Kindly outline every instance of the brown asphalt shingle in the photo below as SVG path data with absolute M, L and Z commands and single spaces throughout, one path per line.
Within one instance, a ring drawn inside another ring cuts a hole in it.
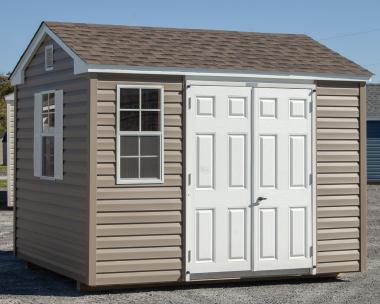
M 273 34 L 249 32 L 210 30 L 178 29 L 105 25 L 74 23 L 45 22 L 46 25 L 86 62 L 90 64 L 100 64 L 157 67 L 245 70 L 260 72 L 309 73 L 329 73 L 342 75 L 371 76 L 372 73 L 305 35 L 293 34 Z

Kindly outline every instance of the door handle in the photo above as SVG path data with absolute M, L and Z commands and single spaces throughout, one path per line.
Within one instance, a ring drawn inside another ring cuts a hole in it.
M 259 206 L 261 201 L 267 200 L 267 198 L 265 197 L 258 197 L 255 202 L 250 204 L 250 207 Z
M 260 202 L 266 200 L 268 199 L 265 197 L 261 197 L 261 196 L 257 198 L 257 202 Z

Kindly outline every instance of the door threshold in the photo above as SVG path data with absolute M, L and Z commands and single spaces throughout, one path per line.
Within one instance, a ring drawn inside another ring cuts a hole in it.
M 189 275 L 189 281 L 211 280 L 226 279 L 235 279 L 256 278 L 265 277 L 288 276 L 292 276 L 313 275 L 312 268 L 304 268 L 300 269 L 275 270 L 263 271 L 233 271 L 225 272 L 203 273 L 194 273 Z

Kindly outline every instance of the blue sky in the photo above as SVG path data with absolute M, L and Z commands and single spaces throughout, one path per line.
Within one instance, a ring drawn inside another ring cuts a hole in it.
M 373 78 L 373 82 L 380 82 L 380 0 L 317 0 L 270 0 L 252 1 L 235 0 L 231 1 L 217 0 L 193 0 L 189 1 L 171 0 L 150 1 L 146 0 L 107 0 L 103 1 L 91 0 L 49 0 L 14 0 L 2 2 L 0 34 L 1 39 L 0 54 L 0 73 L 5 73 L 11 71 L 42 20 L 82 22 L 172 27 L 222 29 L 267 32 L 296 33 L 304 33 L 309 35 L 345 56 L 369 69 L 377 75 Z

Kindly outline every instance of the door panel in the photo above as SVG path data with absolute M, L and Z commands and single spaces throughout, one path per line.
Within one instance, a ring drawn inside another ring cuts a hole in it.
M 229 188 L 244 188 L 246 184 L 245 179 L 246 181 L 246 135 L 229 135 Z
M 260 174 L 260 187 L 265 188 L 276 188 L 277 172 L 277 139 L 276 135 L 260 135 L 260 154 L 259 158 Z
M 306 163 L 306 147 L 305 136 L 303 135 L 293 135 L 289 136 L 289 145 L 290 148 L 289 153 L 289 158 L 290 168 L 289 173 L 290 187 L 300 187 L 304 188 L 306 183 L 306 173 L 307 175 L 306 168 L 307 170 Z
M 290 208 L 290 245 L 289 243 L 290 251 L 290 257 L 305 257 L 306 253 L 306 224 L 306 215 L 305 208 Z
M 247 229 L 246 224 L 246 209 L 230 209 L 229 212 L 229 260 L 246 260 L 246 233 Z
M 202 189 L 208 188 L 212 189 L 214 186 L 214 134 L 197 134 L 197 151 L 196 155 L 197 171 L 196 169 L 197 175 L 197 188 L 204 188 Z
M 208 210 L 196 210 L 196 236 L 197 234 L 196 241 L 197 241 L 196 246 L 196 258 L 197 262 L 214 262 L 214 247 L 215 239 L 214 241 L 215 236 L 214 229 L 214 212 L 213 208 Z
M 259 210 L 260 214 L 259 222 L 260 232 L 260 259 L 276 259 L 277 257 L 277 208 L 262 208 Z
M 244 87 L 198 86 L 191 86 L 190 93 L 191 102 L 187 113 L 188 123 L 187 143 L 188 147 L 188 172 L 187 215 L 188 245 L 189 255 L 187 269 L 191 273 L 197 273 L 251 270 L 251 135 L 251 88 Z
M 311 90 L 302 89 L 257 88 L 254 92 L 255 99 L 254 118 L 254 193 L 255 203 L 253 209 L 253 245 L 254 271 L 297 269 L 297 268 L 312 268 L 312 260 L 310 254 L 312 241 L 311 202 L 311 187 L 310 183 L 311 165 L 311 114 L 309 110 L 311 102 Z

